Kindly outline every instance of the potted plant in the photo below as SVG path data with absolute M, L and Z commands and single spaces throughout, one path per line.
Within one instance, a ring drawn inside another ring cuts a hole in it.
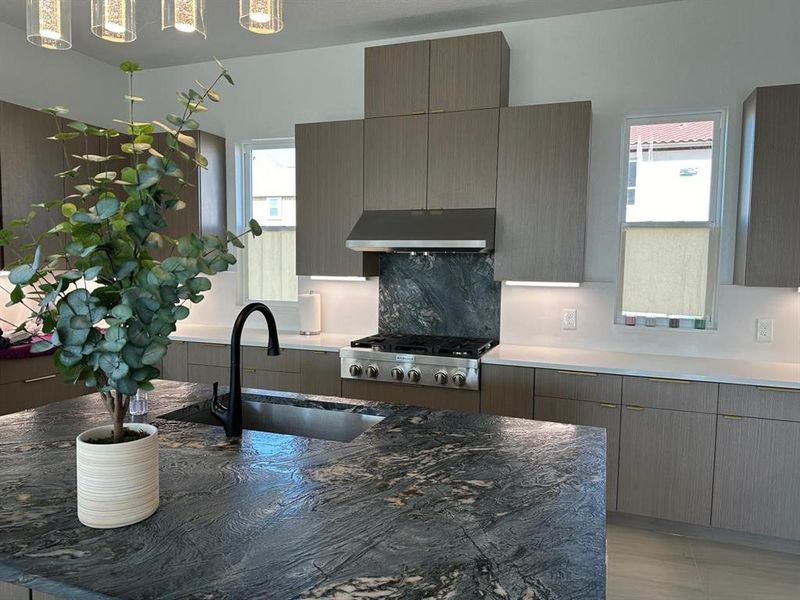
M 177 160 L 196 168 L 206 168 L 209 162 L 197 150 L 194 138 L 186 133 L 199 127 L 195 115 L 207 110 L 207 101 L 220 102 L 216 87 L 224 80 L 233 85 L 232 77 L 219 61 L 220 73 L 210 86 L 197 81 L 197 89 L 177 92 L 182 112 L 166 116 L 167 123 L 134 121 L 134 106 L 143 99 L 133 95 L 134 74 L 141 67 L 128 61 L 120 69 L 127 74 L 129 114 L 120 131 L 73 122 L 62 128 L 63 107 L 42 109 L 53 116 L 57 131 L 51 139 L 62 144 L 68 168 L 55 176 L 74 182 L 75 194 L 33 207 L 27 218 L 9 224 L 0 233 L 0 245 L 7 246 L 34 218 L 36 210 L 46 210 L 52 218 L 52 229 L 18 248 L 20 253 L 9 274 L 11 303 L 28 306 L 31 315 L 17 329 L 22 330 L 35 320 L 50 337 L 33 344 L 35 353 L 55 349 L 54 363 L 67 380 L 97 390 L 111 417 L 111 424 L 84 432 L 77 437 L 78 516 L 85 525 L 104 528 L 123 526 L 148 518 L 158 507 L 158 443 L 156 427 L 145 424 L 124 424 L 131 399 L 140 390 L 151 391 L 177 322 L 189 316 L 189 304 L 200 302 L 212 283 L 206 276 L 225 271 L 237 261 L 229 246 L 243 247 L 242 236 L 262 234 L 258 223 L 252 220 L 247 231 L 237 236 L 190 235 L 174 240 L 163 234 L 170 213 L 185 208 L 182 192 L 188 184 Z M 93 136 L 100 138 L 101 155 L 71 153 L 68 149 Z M 160 153 L 152 145 L 157 128 L 166 132 L 168 152 Z M 160 262 L 152 257 L 152 248 L 172 248 L 172 255 Z M 56 254 L 44 256 L 43 243 L 59 249 Z M 111 154 L 112 145 L 121 148 L 121 154 Z

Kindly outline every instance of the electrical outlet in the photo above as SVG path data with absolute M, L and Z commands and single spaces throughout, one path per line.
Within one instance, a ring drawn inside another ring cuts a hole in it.
M 562 322 L 561 326 L 563 330 L 573 330 L 577 329 L 577 309 L 574 308 L 562 309 Z
M 757 321 L 756 342 L 772 342 L 773 338 L 773 319 L 758 319 Z

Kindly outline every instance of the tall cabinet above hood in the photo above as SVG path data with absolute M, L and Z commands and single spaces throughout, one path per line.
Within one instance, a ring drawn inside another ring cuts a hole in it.
M 351 250 L 365 252 L 461 252 L 484 253 L 494 250 L 495 209 L 449 209 L 445 210 L 376 210 L 364 211 L 349 235 L 345 245 Z

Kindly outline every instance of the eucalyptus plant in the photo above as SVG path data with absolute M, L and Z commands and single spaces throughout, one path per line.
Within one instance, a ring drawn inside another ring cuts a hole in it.
M 207 103 L 222 100 L 216 89 L 223 80 L 233 86 L 233 78 L 219 61 L 219 74 L 209 86 L 196 80 L 197 88 L 176 92 L 182 112 L 166 115 L 167 123 L 134 121 L 134 107 L 144 99 L 133 95 L 134 74 L 142 69 L 131 61 L 119 66 L 128 78 L 128 117 L 116 128 L 97 128 L 75 120 L 62 127 L 67 110 L 61 107 L 41 109 L 53 117 L 57 132 L 50 139 L 61 144 L 68 169 L 54 175 L 72 183 L 74 194 L 33 206 L 27 217 L 7 224 L 0 232 L 0 245 L 18 254 L 9 274 L 11 305 L 25 305 L 31 313 L 16 329 L 28 329 L 34 322 L 53 337 L 33 344 L 34 353 L 56 349 L 53 361 L 68 381 L 97 389 L 114 422 L 113 442 L 123 442 L 123 425 L 131 397 L 139 390 L 151 390 L 177 322 L 189 316 L 189 305 L 200 302 L 212 283 L 206 276 L 225 271 L 237 261 L 230 246 L 243 248 L 242 237 L 262 234 L 256 220 L 240 235 L 229 232 L 224 236 L 191 234 L 174 240 L 163 233 L 171 212 L 186 208 L 182 195 L 189 183 L 179 164 L 189 164 L 191 169 L 207 168 L 209 162 L 198 150 L 195 138 L 187 133 L 200 127 L 195 115 L 207 111 Z M 53 227 L 38 237 L 31 236 L 29 226 L 39 211 L 46 211 Z M 101 154 L 69 152 L 94 136 L 100 139 Z M 162 154 L 153 147 L 155 131 L 165 131 L 167 150 Z M 154 248 L 171 249 L 171 254 L 161 262 L 151 256 Z M 44 256 L 43 246 L 59 248 L 55 254 Z M 17 245 L 26 233 L 31 237 L 27 243 Z

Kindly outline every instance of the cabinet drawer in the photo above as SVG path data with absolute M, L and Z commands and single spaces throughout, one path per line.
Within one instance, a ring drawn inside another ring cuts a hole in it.
M 333 396 L 341 396 L 341 386 L 340 361 L 338 352 L 310 351 L 301 351 L 301 374 L 299 392 L 303 393 Z
M 72 384 L 64 382 L 60 374 L 52 374 L 35 377 L 20 381 L 0 385 L 0 414 L 8 414 L 41 406 L 58 401 L 91 393 L 83 384 Z
M 242 366 L 247 369 L 256 369 L 260 371 L 270 371 L 296 373 L 300 373 L 300 357 L 301 351 L 290 349 L 282 349 L 280 355 L 276 356 L 268 356 L 266 347 L 244 347 L 242 354 Z
M 534 419 L 577 425 L 600 427 L 606 429 L 607 433 L 606 492 L 606 510 L 616 510 L 620 431 L 620 404 L 597 403 L 554 398 L 540 397 L 536 396 L 534 407 Z
M 250 369 L 244 368 L 242 376 L 242 386 L 261 390 L 276 391 L 299 392 L 301 383 L 299 373 L 292 373 L 273 371 L 267 371 Z
M 687 380 L 632 377 L 625 376 L 623 380 L 623 404 L 628 405 L 693 412 L 711 413 L 715 414 L 717 410 L 718 384 L 714 383 L 686 381 Z
M 0 384 L 22 381 L 57 373 L 53 356 L 42 356 L 23 359 L 5 360 L 0 361 Z
M 800 421 L 800 390 L 724 384 L 720 385 L 719 414 L 793 421 Z
M 204 365 L 188 364 L 188 381 L 195 383 L 208 384 L 219 383 L 221 387 L 230 385 L 230 377 L 229 368 L 225 367 Z
M 398 404 L 425 407 L 435 410 L 450 410 L 474 413 L 479 412 L 480 394 L 476 391 L 452 389 L 443 389 L 425 386 L 345 379 L 341 381 L 343 397 L 358 399 Z
M 230 346 L 226 344 L 194 343 L 188 344 L 188 363 L 195 365 L 217 366 L 222 367 L 229 367 L 230 363 Z
M 619 404 L 621 400 L 622 378 L 617 375 L 610 375 L 576 371 L 536 369 L 535 394 L 541 396 L 606 403 Z
M 481 413 L 532 419 L 534 415 L 533 393 L 534 389 L 534 368 L 494 365 L 481 365 L 481 400 L 480 409 Z

